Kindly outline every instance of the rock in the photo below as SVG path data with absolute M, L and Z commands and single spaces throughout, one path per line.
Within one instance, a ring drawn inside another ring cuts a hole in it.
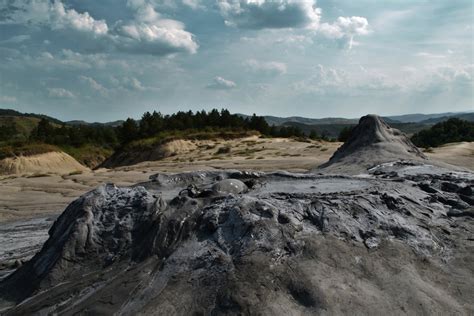
M 450 182 L 442 182 L 441 185 L 441 190 L 447 192 L 452 192 L 454 193 L 459 191 L 460 189 L 460 188 L 457 184 Z
M 458 192 L 460 194 L 465 196 L 469 196 L 469 197 L 473 195 L 473 191 L 471 186 L 464 186 L 466 187 L 462 187 Z
M 453 217 L 474 217 L 474 209 L 472 208 L 471 208 L 467 210 L 459 210 L 453 209 L 448 211 L 447 214 L 448 216 Z
M 437 193 L 438 191 L 427 183 L 423 182 L 418 184 L 419 188 L 428 193 Z
M 370 237 L 365 240 L 364 239 L 364 243 L 368 249 L 373 249 L 377 247 L 378 247 L 380 242 L 378 238 L 374 237 Z
M 461 200 L 468 204 L 472 206 L 474 206 L 474 199 L 469 196 L 464 195 L 460 194 L 459 196 Z

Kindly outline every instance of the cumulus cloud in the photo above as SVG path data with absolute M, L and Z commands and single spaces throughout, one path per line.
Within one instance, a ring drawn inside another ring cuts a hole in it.
M 75 95 L 70 91 L 66 89 L 62 88 L 48 88 L 48 95 L 53 98 L 75 98 Z
M 110 81 L 113 86 L 118 89 L 124 90 L 139 91 L 144 91 L 148 89 L 154 89 L 150 87 L 145 87 L 141 81 L 134 77 L 129 77 L 125 76 L 117 78 L 118 77 L 110 76 Z
M 366 18 L 357 16 L 347 17 L 338 17 L 336 21 L 332 23 L 320 23 L 321 17 L 321 9 L 316 7 L 316 0 L 218 0 L 217 4 L 221 14 L 224 18 L 227 25 L 245 29 L 274 29 L 289 28 L 287 29 L 301 28 L 313 31 L 312 34 L 319 34 L 326 38 L 337 40 L 346 47 L 350 49 L 354 46 L 358 44 L 353 38 L 358 35 L 366 35 L 370 32 L 369 28 L 369 24 Z M 294 37 L 291 39 L 301 41 L 301 38 Z M 308 34 L 305 38 L 312 35 Z
M 416 85 L 414 85 L 419 92 L 432 93 L 438 93 L 456 90 L 470 91 L 471 96 L 474 89 L 474 64 L 469 64 L 467 65 L 456 65 L 458 66 L 448 65 L 424 70 L 424 76 L 416 76 Z
M 71 30 L 91 35 L 91 37 L 101 49 L 114 49 L 142 54 L 165 55 L 180 52 L 196 53 L 198 46 L 191 33 L 186 31 L 183 23 L 175 20 L 163 18 L 154 8 L 150 2 L 143 0 L 128 0 L 127 5 L 134 13 L 134 17 L 131 21 L 119 22 L 109 28 L 105 20 L 99 20 L 92 17 L 88 12 L 80 13 L 73 9 L 66 8 L 64 4 L 58 0 L 51 1 L 47 0 L 14 0 L 5 12 L 1 24 L 16 24 L 33 25 L 50 28 L 52 30 Z
M 2 22 L 4 24 L 32 24 L 49 26 L 52 30 L 67 29 L 71 29 L 92 34 L 98 36 L 107 34 L 108 30 L 108 26 L 104 20 L 97 20 L 90 16 L 89 12 L 80 13 L 73 9 L 67 9 L 61 1 L 56 0 L 52 2 L 47 0 L 14 0 L 9 3 L 9 9 Z
M 250 60 L 246 60 L 243 64 L 247 69 L 253 72 L 259 73 L 267 75 L 281 75 L 286 73 L 287 71 L 287 67 L 285 63 L 273 61 L 266 62 L 258 61 L 254 59 L 248 59 Z
M 53 68 L 76 69 L 92 69 L 90 68 L 99 69 L 104 68 L 107 62 L 107 56 L 104 54 L 82 54 L 68 49 L 64 49 L 53 54 L 46 51 L 33 58 L 29 58 L 28 56 L 24 56 L 25 60 L 21 60 L 22 64 L 27 64 L 34 67 L 45 68 Z
M 317 8 L 315 0 L 274 0 L 270 1 L 262 0 L 218 0 L 217 5 L 221 14 L 225 19 L 226 24 L 241 28 L 252 29 L 279 28 L 317 28 L 321 15 L 321 10 Z
M 236 87 L 236 83 L 230 80 L 225 79 L 219 76 L 218 76 L 213 79 L 213 82 L 208 85 L 207 86 L 208 89 L 225 90 L 227 90 L 232 89 Z
M 135 19 L 117 27 L 117 31 L 118 35 L 113 37 L 115 43 L 119 49 L 136 52 L 158 55 L 164 55 L 179 52 L 195 53 L 198 49 L 198 45 L 194 40 L 193 35 L 185 30 L 184 24 L 175 20 L 162 18 L 160 14 L 154 9 L 153 5 L 144 0 L 128 0 L 127 4 L 131 9 L 135 11 Z
M 363 17 L 354 16 L 352 17 L 340 17 L 333 23 L 322 23 L 318 30 L 319 33 L 328 38 L 342 40 L 350 50 L 355 44 L 357 44 L 354 40 L 354 36 L 359 35 L 366 35 L 370 33 L 369 24 L 367 19 Z

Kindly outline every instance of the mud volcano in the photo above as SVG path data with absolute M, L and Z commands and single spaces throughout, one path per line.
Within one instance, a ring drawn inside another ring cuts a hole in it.
M 425 155 L 409 140 L 407 136 L 400 131 L 391 127 L 380 117 L 376 115 L 368 115 L 361 118 L 358 125 L 354 128 L 348 140 L 338 149 L 327 163 L 320 167 L 334 173 L 356 173 L 385 162 L 400 160 L 417 161 L 422 161 L 427 159 Z
M 333 158 L 329 165 L 342 164 L 346 161 L 374 163 L 364 153 L 384 152 L 390 159 L 372 167 L 362 176 L 246 172 L 234 170 L 155 175 L 147 182 L 124 188 L 106 184 L 72 202 L 49 230 L 49 240 L 34 257 L 0 283 L 0 313 L 8 315 L 42 314 L 193 315 L 290 314 L 303 315 L 326 314 L 454 314 L 465 315 L 474 313 L 474 255 L 473 196 L 474 174 L 428 164 L 420 153 L 401 135 L 390 129 L 377 117 L 369 116 L 362 119 L 349 141 Z M 418 157 L 411 162 L 399 159 Z

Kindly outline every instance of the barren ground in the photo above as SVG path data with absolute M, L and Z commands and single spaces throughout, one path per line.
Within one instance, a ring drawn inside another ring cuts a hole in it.
M 159 161 L 141 163 L 136 165 L 109 170 L 104 169 L 68 175 L 41 174 L 25 176 L 4 176 L 0 178 L 0 222 L 8 222 L 34 218 L 41 216 L 55 215 L 61 213 L 68 204 L 79 196 L 105 182 L 112 182 L 118 185 L 131 185 L 148 180 L 149 175 L 159 172 L 179 172 L 201 170 L 226 169 L 255 170 L 267 171 L 284 170 L 296 172 L 305 172 L 327 161 L 342 143 L 314 142 L 302 142 L 285 139 L 263 139 L 254 137 L 244 139 L 224 141 L 196 141 L 192 151 L 181 151 L 177 154 Z M 438 160 L 474 170 L 474 143 L 459 143 L 442 146 L 427 154 L 431 159 Z M 218 153 L 219 148 L 230 147 L 230 153 Z

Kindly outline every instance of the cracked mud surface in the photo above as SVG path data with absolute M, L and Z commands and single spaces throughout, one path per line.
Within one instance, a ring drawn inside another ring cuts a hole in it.
M 4 280 L 0 286 L 3 307 L 6 314 L 22 314 L 35 312 L 68 314 L 85 313 L 149 314 L 157 311 L 180 314 L 272 314 L 285 312 L 298 314 L 371 313 L 418 313 L 469 314 L 474 312 L 472 290 L 473 282 L 472 190 L 474 176 L 469 173 L 437 172 L 423 173 L 427 166 L 410 166 L 401 163 L 381 166 L 364 177 L 229 171 L 194 172 L 181 174 L 159 174 L 150 181 L 127 188 L 104 185 L 72 203 L 51 227 L 49 240 L 34 258 Z

